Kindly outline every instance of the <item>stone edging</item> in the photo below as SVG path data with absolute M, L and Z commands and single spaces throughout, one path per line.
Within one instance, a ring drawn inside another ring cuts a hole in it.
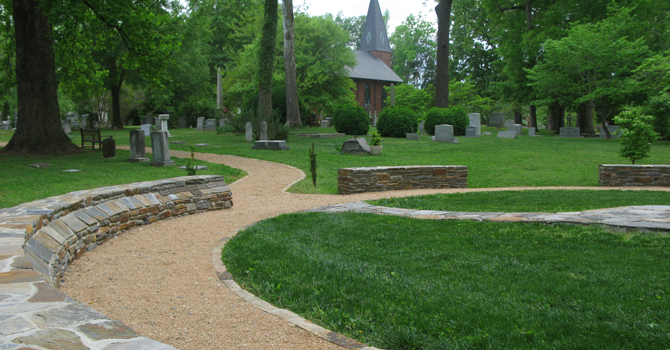
M 221 175 L 202 175 L 143 182 L 79 191 L 26 203 L 10 208 L 0 209 L 0 349 L 18 349 L 23 344 L 49 348 L 104 350 L 175 350 L 175 348 L 141 336 L 123 323 L 111 320 L 89 306 L 79 303 L 54 288 L 70 262 L 129 228 L 165 219 L 211 210 L 230 208 L 232 204 L 232 193 Z
M 241 298 L 262 310 L 266 312 L 277 316 L 321 338 L 343 347 L 351 349 L 372 350 L 383 350 L 374 347 L 370 347 L 357 341 L 344 336 L 338 333 L 333 332 L 315 324 L 308 320 L 288 310 L 278 308 L 243 289 L 233 280 L 233 277 L 227 270 L 221 259 L 221 253 L 223 248 L 230 238 L 223 238 L 212 250 L 212 263 L 216 273 L 224 285 L 232 292 Z M 231 238 L 241 231 L 253 225 L 253 224 L 235 231 L 231 234 Z
M 424 189 L 467 188 L 468 166 L 446 165 L 421 165 L 419 166 L 390 166 L 368 167 L 342 168 L 338 169 L 338 193 L 343 194 L 397 190 Z
M 670 186 L 670 165 L 625 165 L 601 164 L 599 167 L 599 184 L 602 186 Z

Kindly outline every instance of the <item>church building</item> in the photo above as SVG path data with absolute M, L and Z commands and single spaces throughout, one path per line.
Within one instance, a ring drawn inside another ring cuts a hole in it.
M 349 69 L 350 76 L 356 85 L 354 92 L 359 105 L 371 114 L 378 115 L 385 106 L 386 93 L 383 87 L 404 82 L 391 68 L 391 49 L 381 9 L 377 0 L 371 0 L 368 11 L 367 16 L 358 50 L 354 50 L 358 64 L 354 67 Z

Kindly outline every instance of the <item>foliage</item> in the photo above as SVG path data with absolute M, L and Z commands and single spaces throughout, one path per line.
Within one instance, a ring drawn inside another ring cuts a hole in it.
M 312 142 L 312 146 L 309 150 L 309 160 L 310 166 L 309 166 L 313 185 L 316 187 L 317 177 L 317 156 L 315 150 L 315 146 Z
M 622 130 L 621 141 L 621 148 L 618 154 L 622 157 L 630 159 L 633 165 L 637 161 L 648 157 L 651 149 L 652 142 L 658 138 L 658 134 L 655 132 L 653 127 L 654 117 L 642 114 L 640 107 L 632 107 L 627 109 L 615 117 L 615 122 L 619 125 Z
M 259 112 L 263 117 L 268 118 L 271 116 L 272 104 L 271 96 L 273 77 L 276 62 L 275 52 L 276 52 L 278 13 L 278 2 L 275 0 L 264 0 L 264 16 L 258 56 L 258 61 L 259 79 L 258 83 L 259 89 Z
M 289 135 L 289 129 L 280 122 L 278 117 L 275 112 L 269 117 L 265 117 L 263 116 L 255 110 L 243 110 L 240 114 L 232 118 L 229 125 L 235 135 L 244 135 L 246 132 L 246 123 L 250 122 L 252 126 L 252 134 L 254 140 L 260 140 L 260 128 L 261 122 L 265 121 L 267 126 L 267 137 L 271 140 L 287 140 Z
M 383 140 L 378 132 L 374 131 L 376 132 L 372 132 L 370 146 L 380 146 Z
M 186 167 L 187 175 L 190 176 L 195 176 L 197 172 L 197 167 L 194 156 L 195 151 L 195 147 L 191 144 L 191 156 L 187 163 L 185 167 Z
M 286 104 L 286 91 L 284 83 L 274 83 L 272 90 L 272 107 L 273 111 L 281 123 L 286 123 L 286 115 L 287 111 Z M 243 102 L 241 106 L 242 110 L 257 110 L 258 106 L 258 90 L 256 90 L 249 94 Z M 305 104 L 302 99 L 299 99 L 299 105 L 301 118 L 304 122 L 309 112 Z
M 389 106 L 383 109 L 379 116 L 377 124 L 377 130 L 381 136 L 405 138 L 407 133 L 415 132 L 417 130 L 418 122 L 417 114 L 410 107 L 395 105 L 397 106 Z
M 434 102 L 434 88 L 431 86 L 421 89 L 409 84 L 401 84 L 394 87 L 396 105 L 406 106 L 410 108 L 421 118 L 424 116 L 424 111 L 432 106 Z M 387 106 L 391 106 L 391 96 L 390 87 L 384 86 L 387 98 L 384 101 Z
M 338 133 L 344 133 L 348 135 L 366 135 L 369 129 L 369 117 L 363 108 L 357 105 L 346 103 L 348 104 L 342 104 L 336 108 L 333 114 L 333 126 Z
M 664 349 L 670 327 L 665 321 L 670 305 L 667 289 L 670 279 L 670 238 L 661 234 L 637 233 L 618 234 L 596 226 L 554 225 L 531 223 L 480 222 L 463 220 L 419 220 L 411 218 L 363 213 L 303 213 L 283 215 L 263 221 L 241 232 L 227 243 L 222 254 L 222 261 L 241 287 L 280 308 L 287 308 L 321 326 L 375 347 L 387 349 L 546 349 L 589 348 L 624 349 L 647 348 Z
M 411 14 L 397 27 L 389 39 L 392 46 L 392 65 L 393 69 L 405 82 L 414 86 L 424 88 L 434 80 L 436 44 L 434 37 L 436 32 L 433 24 L 427 21 L 420 15 L 416 16 Z
M 655 132 L 662 138 L 670 140 L 670 93 L 663 93 L 650 98 L 643 111 L 645 115 L 650 115 L 654 117 L 654 123 L 653 123 Z
M 432 107 L 426 114 L 426 120 L 424 126 L 426 132 L 430 135 L 435 135 L 435 126 L 438 125 L 444 124 L 453 125 L 454 136 L 461 136 L 465 135 L 465 129 L 469 124 L 469 119 L 466 112 L 461 107 L 442 108 Z
M 231 125 L 230 124 L 226 124 L 222 126 L 218 126 L 215 130 L 217 134 L 222 134 L 230 132 L 233 132 L 233 129 Z
M 468 81 L 460 81 L 452 80 L 449 87 L 450 95 L 449 102 L 451 107 L 460 107 L 467 111 L 483 114 L 488 114 L 492 109 L 494 101 L 488 97 L 482 97 L 476 92 L 476 88 L 474 84 Z

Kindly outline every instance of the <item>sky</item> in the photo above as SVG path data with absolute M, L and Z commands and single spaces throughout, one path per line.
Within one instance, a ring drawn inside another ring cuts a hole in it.
M 399 25 L 406 19 L 409 14 L 417 14 L 422 13 L 427 21 L 428 21 L 436 24 L 437 20 L 434 9 L 437 4 L 434 0 L 378 0 L 383 14 L 386 10 L 390 10 L 390 18 L 387 30 L 389 37 L 393 32 L 395 27 Z M 336 16 L 341 10 L 344 17 L 349 17 L 367 15 L 370 0 L 293 0 L 294 8 L 299 6 L 304 8 L 308 6 L 307 12 L 311 15 L 318 16 L 330 13 Z

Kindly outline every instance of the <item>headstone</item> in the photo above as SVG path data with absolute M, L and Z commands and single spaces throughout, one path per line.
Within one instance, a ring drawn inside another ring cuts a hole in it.
M 86 129 L 90 128 L 90 126 L 88 122 L 89 118 L 89 115 L 87 114 L 85 114 L 81 116 L 81 128 Z
M 156 131 L 151 133 L 152 151 L 153 156 L 153 160 L 152 165 L 157 167 L 170 166 L 176 163 L 170 159 L 170 153 L 168 139 L 168 131 Z
M 141 131 L 143 131 L 145 135 L 146 136 L 150 136 L 151 130 L 151 125 L 149 124 L 142 124 L 141 127 Z
M 264 121 L 263 120 L 260 124 L 260 140 L 266 140 L 268 139 L 267 132 L 267 123 Z
M 2 121 L 1 129 L 4 130 L 9 130 L 10 128 L 10 121 L 8 120 L 6 121 Z
M 252 124 L 249 122 L 247 122 L 245 126 L 245 141 L 248 142 L 252 142 L 253 140 L 253 135 Z
M 156 117 L 154 117 L 152 123 L 154 125 L 155 131 L 165 131 L 161 129 L 162 127 L 162 123 L 160 119 Z
M 186 128 L 187 126 L 187 118 L 183 116 L 182 116 L 178 118 L 178 128 Z
M 322 120 L 320 124 L 321 127 L 324 128 L 328 128 L 330 123 L 329 122 L 328 120 Z
M 70 134 L 71 132 L 71 124 L 69 120 L 63 120 L 61 121 L 63 129 L 66 134 Z
M 476 127 L 475 134 L 475 136 L 480 136 L 481 134 L 481 115 L 478 113 L 470 113 L 469 115 L 468 113 L 469 121 L 469 125 L 472 126 Z
M 196 130 L 199 131 L 203 131 L 204 129 L 205 118 L 204 117 L 200 117 L 198 118 L 197 119 L 197 123 Z
M 492 132 L 483 132 L 482 135 L 487 136 L 493 135 L 492 134 Z
M 126 160 L 132 163 L 147 162 L 150 160 L 145 154 L 145 134 L 144 130 L 130 130 L 130 157 Z
M 435 125 L 435 142 L 454 143 L 458 143 L 454 136 L 453 131 L 453 126 L 447 124 Z
M 517 137 L 517 133 L 513 131 L 502 131 L 498 133 L 497 137 L 499 138 L 503 138 L 516 139 Z
M 228 119 L 226 118 L 220 118 L 219 121 L 219 127 L 226 127 L 224 126 L 228 125 Z
M 528 132 L 529 136 L 534 137 L 542 137 L 542 135 L 537 135 L 536 132 L 537 132 L 535 127 L 530 127 L 529 129 L 528 127 Z
M 256 140 L 252 149 L 263 150 L 289 150 L 289 147 L 286 146 L 286 141 L 284 140 L 258 140 L 257 142 Z
M 619 126 L 613 125 L 607 125 L 608 130 L 610 131 L 610 135 L 614 138 L 619 138 L 621 135 L 619 128 Z M 599 137 L 605 139 L 606 137 L 606 133 L 603 126 L 600 126 L 600 133 Z
M 116 143 L 112 136 L 110 136 L 102 141 L 102 154 L 103 158 L 115 158 L 116 152 Z
M 465 132 L 465 137 L 477 137 L 480 135 L 477 135 L 477 128 L 474 126 L 467 126 Z
M 216 120 L 214 119 L 206 119 L 205 122 L 205 131 L 215 131 L 216 127 Z
M 366 138 L 353 138 L 344 142 L 342 149 L 342 153 L 359 154 L 370 154 L 370 147 L 367 142 Z
M 580 136 L 580 128 L 578 127 L 561 127 L 559 130 L 559 137 L 572 138 L 582 138 L 582 136 Z
M 158 116 L 158 119 L 161 126 L 161 129 L 158 131 L 164 131 L 168 132 L 168 137 L 170 137 L 171 136 L 168 129 L 168 120 L 170 119 L 170 115 L 168 114 L 162 114 Z
M 518 124 L 514 124 L 507 126 L 507 131 L 512 131 L 516 133 L 517 135 L 521 135 L 522 133 L 522 125 Z
M 514 121 L 512 120 L 505 120 L 504 122 L 503 120 L 502 126 L 505 127 L 509 127 L 513 125 L 514 125 Z
M 154 124 L 154 118 L 152 113 L 147 113 L 144 120 L 143 124 Z
M 420 140 L 420 137 L 418 133 L 406 133 L 406 139 L 409 140 Z
M 504 118 L 504 114 L 502 113 L 490 113 L 489 116 L 489 124 L 487 124 L 491 127 L 501 127 L 503 126 Z
M 373 114 L 371 125 L 372 127 L 376 127 L 378 120 L 377 112 L 375 110 L 374 116 Z
M 419 132 L 424 133 L 426 133 L 425 126 L 425 121 L 423 121 L 419 123 Z

